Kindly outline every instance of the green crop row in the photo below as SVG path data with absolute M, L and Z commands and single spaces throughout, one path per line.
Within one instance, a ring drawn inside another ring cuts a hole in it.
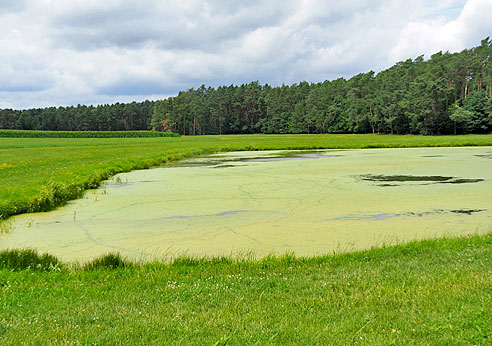
M 0 137 L 17 138 L 131 138 L 154 137 L 179 137 L 179 134 L 167 132 L 145 131 L 45 131 L 23 130 L 0 130 Z

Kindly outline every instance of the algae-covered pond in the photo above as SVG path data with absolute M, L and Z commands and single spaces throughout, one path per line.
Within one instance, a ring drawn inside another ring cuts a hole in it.
M 20 215 L 9 220 L 9 232 L 0 234 L 0 248 L 33 248 L 53 254 L 64 260 L 85 261 L 109 252 L 118 252 L 127 257 L 143 260 L 180 255 L 209 256 L 252 253 L 258 255 L 292 253 L 299 255 L 314 255 L 353 250 L 445 235 L 452 236 L 491 231 L 492 227 L 492 146 L 465 148 L 379 149 L 296 152 L 233 152 L 185 161 L 177 165 L 119 174 L 96 190 L 88 191 L 84 197 L 52 212 Z

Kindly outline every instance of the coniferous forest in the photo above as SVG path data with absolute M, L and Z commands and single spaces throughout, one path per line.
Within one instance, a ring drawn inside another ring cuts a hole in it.
M 274 87 L 253 82 L 239 86 L 201 87 L 180 92 L 177 96 L 157 101 L 136 102 L 125 104 L 117 103 L 112 105 L 56 107 L 22 110 L 0 109 L 0 129 L 79 131 L 107 131 L 148 130 L 176 132 L 185 135 L 264 133 L 371 133 L 436 135 L 443 134 L 492 133 L 492 43 L 488 37 L 482 41 L 480 46 L 457 53 L 436 53 L 426 60 L 421 56 L 401 62 L 377 74 L 373 71 L 359 74 L 347 80 L 343 78 L 319 83 L 301 82 L 297 84 Z

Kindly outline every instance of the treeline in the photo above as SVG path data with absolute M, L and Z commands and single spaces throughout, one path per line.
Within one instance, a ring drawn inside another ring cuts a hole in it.
M 343 78 L 316 84 L 304 82 L 287 86 L 274 87 L 253 82 L 239 86 L 202 87 L 180 92 L 177 96 L 158 101 L 115 105 L 66 107 L 24 110 L 0 110 L 0 128 L 12 129 L 59 130 L 137 130 L 152 129 L 156 131 L 174 132 L 186 135 L 260 133 L 374 133 L 413 134 L 492 133 L 492 42 L 487 38 L 482 41 L 480 46 L 457 53 L 439 52 L 426 61 L 421 56 L 413 60 L 409 59 L 377 74 L 371 72 L 359 74 L 347 80 Z
M 255 82 L 238 86 L 224 86 L 216 89 L 202 87 L 181 92 L 176 96 L 155 103 L 152 124 L 154 129 L 160 131 L 172 131 L 184 134 L 265 133 L 384 133 L 409 134 L 491 133 L 492 129 L 492 45 L 487 37 L 479 47 L 457 53 L 437 53 L 425 62 L 423 56 L 401 62 L 377 74 L 371 72 L 357 75 L 347 80 L 343 78 L 316 84 L 303 82 L 289 86 L 273 87 Z
M 150 130 L 150 121 L 154 107 L 154 101 L 145 101 L 140 103 L 134 102 L 126 104 L 118 103 L 111 105 L 88 106 L 82 105 L 66 107 L 55 107 L 21 110 L 4 109 L 0 110 L 0 129 L 29 130 L 76 131 L 115 131 L 146 130 Z

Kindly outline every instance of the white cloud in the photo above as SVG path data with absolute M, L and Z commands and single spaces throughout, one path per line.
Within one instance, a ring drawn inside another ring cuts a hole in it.
M 475 45 L 492 32 L 491 22 L 486 14 L 492 13 L 490 0 L 469 0 L 461 11 L 457 7 L 463 7 L 462 1 L 454 0 L 433 1 L 415 0 L 411 2 L 356 0 L 337 1 L 307 0 L 228 1 L 224 0 L 163 2 L 155 0 L 89 0 L 60 1 L 46 0 L 27 0 L 4 3 L 0 0 L 0 91 L 0 107 L 23 107 L 76 104 L 81 103 L 106 103 L 164 97 L 202 84 L 214 86 L 233 83 L 240 84 L 255 80 L 275 85 L 305 81 L 315 82 L 386 68 L 398 60 L 443 50 L 458 50 Z M 449 14 L 458 12 L 458 17 Z
M 492 20 L 489 19 L 492 12 L 492 2 L 489 0 L 469 0 L 464 6 L 463 10 L 457 18 L 452 20 L 442 16 L 421 21 L 413 21 L 407 24 L 402 30 L 397 44 L 391 49 L 390 56 L 392 61 L 404 60 L 409 57 L 413 57 L 424 54 L 428 57 L 434 53 L 441 51 L 447 51 L 456 52 L 479 44 L 482 39 L 492 34 Z

